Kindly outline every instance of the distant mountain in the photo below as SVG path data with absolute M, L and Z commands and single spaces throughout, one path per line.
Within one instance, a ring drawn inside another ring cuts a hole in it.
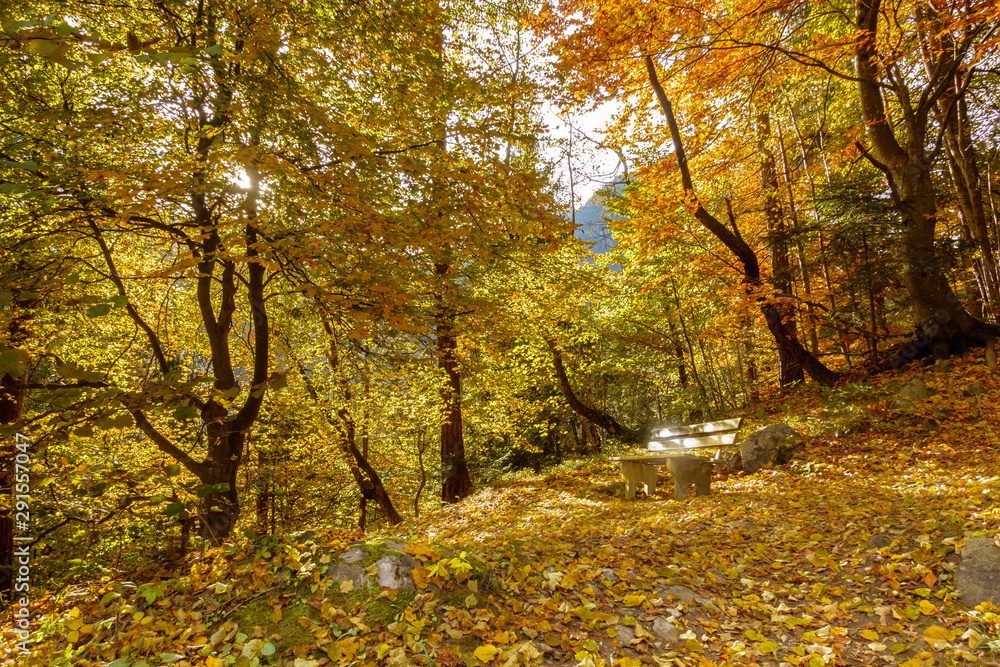
M 574 233 L 576 237 L 584 241 L 592 243 L 593 252 L 597 254 L 604 253 L 617 245 L 607 226 L 606 219 L 620 219 L 620 216 L 606 210 L 602 202 L 602 195 L 598 192 L 582 207 L 576 212 L 575 217 L 576 228 Z

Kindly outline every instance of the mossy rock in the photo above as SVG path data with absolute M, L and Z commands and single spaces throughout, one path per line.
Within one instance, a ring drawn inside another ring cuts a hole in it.
M 258 599 L 236 611 L 231 619 L 249 634 L 257 627 L 263 628 L 265 638 L 280 652 L 298 645 L 312 644 L 315 640 L 307 624 L 304 626 L 298 619 L 305 618 L 311 622 L 320 619 L 320 611 L 305 602 L 298 601 L 280 608 L 280 619 L 274 620 L 275 611 L 265 599 Z

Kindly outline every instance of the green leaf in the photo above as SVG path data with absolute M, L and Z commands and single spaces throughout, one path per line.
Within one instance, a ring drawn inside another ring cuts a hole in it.
M 27 368 L 27 363 L 29 359 L 27 353 L 21 350 L 9 350 L 0 354 L 0 375 L 5 374 L 9 375 L 13 378 L 19 377 L 25 373 Z
M 200 498 L 204 498 L 210 495 L 215 492 L 215 487 L 212 485 L 204 485 L 197 488 L 196 495 Z
M 172 517 L 180 513 L 183 508 L 183 504 L 179 502 L 173 502 L 166 507 L 164 511 L 164 515 L 168 517 Z
M 220 44 L 215 44 L 205 49 L 205 53 L 212 55 L 217 55 L 223 52 L 223 46 Z
M 214 486 L 215 491 L 219 493 L 224 493 L 230 490 L 230 486 L 229 483 L 219 483 Z
M 177 476 L 180 472 L 181 469 L 179 464 L 171 464 L 165 468 L 165 474 L 170 477 Z
M 110 303 L 101 303 L 87 309 L 87 316 L 91 318 L 100 317 L 106 315 L 111 310 L 112 306 Z
M 94 53 L 86 55 L 91 64 L 96 66 L 111 57 L 114 53 Z
M 127 428 L 134 425 L 133 417 L 127 413 L 120 413 L 116 415 L 105 417 L 96 421 L 96 426 L 103 429 L 116 429 Z
M 38 166 L 35 161 L 20 162 L 0 159 L 0 164 L 6 166 L 18 168 L 33 172 L 37 172 Z
M 266 642 L 261 648 L 261 654 L 266 657 L 271 655 L 275 653 L 276 649 L 270 642 Z
M 198 409 L 192 406 L 184 405 L 185 406 L 180 406 L 174 410 L 173 415 L 174 419 L 183 420 L 197 417 L 201 414 Z

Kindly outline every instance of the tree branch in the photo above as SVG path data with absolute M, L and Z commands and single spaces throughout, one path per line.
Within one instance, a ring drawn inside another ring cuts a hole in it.
M 126 300 L 125 306 L 126 310 L 135 323 L 144 331 L 151 346 L 155 357 L 163 375 L 169 374 L 170 368 L 157 335 L 153 330 L 143 319 L 129 300 L 122 280 L 118 272 L 107 244 L 100 230 L 94 221 L 90 220 L 89 225 L 94 234 L 103 255 L 112 281 L 115 285 L 119 295 Z

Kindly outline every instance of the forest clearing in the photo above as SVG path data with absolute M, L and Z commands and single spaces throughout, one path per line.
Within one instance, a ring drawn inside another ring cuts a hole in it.
M 44 597 L 33 611 L 40 628 L 25 665 L 295 665 L 676 665 L 1000 665 L 1000 605 L 967 605 L 954 594 L 957 553 L 968 538 L 1000 536 L 1000 457 L 996 456 L 1000 418 L 992 408 L 1000 392 L 1000 380 L 975 358 L 940 373 L 919 369 L 862 389 L 847 400 L 835 393 L 803 392 L 766 420 L 785 419 L 804 434 L 791 462 L 754 473 L 716 477 L 711 495 L 675 502 L 667 484 L 654 497 L 626 500 L 620 471 L 604 457 L 569 461 L 545 475 L 514 474 L 456 504 L 375 535 L 325 528 L 209 549 L 179 561 L 155 564 L 106 581 L 81 582 Z M 409 588 L 354 587 L 340 557 L 360 545 L 371 581 L 378 581 L 374 558 L 401 552 L 412 558 Z M 935 394 L 903 410 L 891 409 L 892 388 L 920 376 Z M 985 393 L 968 397 L 962 388 L 973 381 L 985 383 Z M 4 651 L 10 660 L 16 637 L 6 625 Z
M 989 665 L 1000 656 L 996 375 L 1000 314 L 1000 4 L 993 0 L 670 0 L 4 0 L 0 9 L 0 661 L 20 665 L 520 665 Z

